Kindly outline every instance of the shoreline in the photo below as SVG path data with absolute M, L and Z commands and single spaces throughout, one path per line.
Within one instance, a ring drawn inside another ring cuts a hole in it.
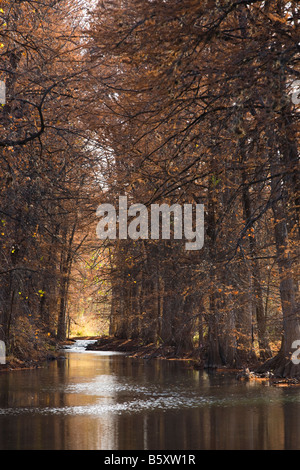
M 197 350 L 190 352 L 181 354 L 177 354 L 174 347 L 170 346 L 157 346 L 156 344 L 152 343 L 145 345 L 141 344 L 140 340 L 136 339 L 120 339 L 108 336 L 104 336 L 97 338 L 97 343 L 88 346 L 86 350 L 95 351 L 111 351 L 128 353 L 129 356 L 147 360 L 154 359 L 161 359 L 185 361 L 192 361 L 198 364 L 199 360 L 199 354 Z M 75 339 L 81 339 L 80 337 Z
M 300 380 L 280 377 L 276 377 L 270 373 L 262 374 L 257 374 L 251 371 L 256 369 L 258 363 L 248 363 L 235 368 L 226 366 L 206 367 L 203 360 L 200 356 L 200 351 L 197 347 L 192 351 L 180 354 L 176 352 L 175 347 L 159 345 L 152 343 L 144 346 L 139 339 L 119 339 L 115 337 L 107 336 L 83 336 L 81 337 L 72 337 L 64 341 L 57 342 L 54 350 L 46 354 L 42 352 L 39 358 L 21 360 L 17 358 L 9 358 L 6 364 L 0 366 L 0 372 L 9 372 L 25 370 L 32 370 L 44 367 L 51 362 L 66 359 L 63 355 L 63 347 L 73 344 L 78 340 L 96 340 L 96 342 L 87 346 L 86 351 L 110 351 L 126 353 L 129 357 L 142 359 L 146 361 L 153 359 L 158 359 L 172 361 L 179 361 L 185 364 L 186 367 L 196 370 L 200 370 L 213 371 L 219 373 L 235 373 L 237 380 L 248 381 L 254 381 L 265 384 L 282 387 L 295 386 L 300 386 Z
M 224 366 L 211 368 L 205 367 L 203 359 L 200 358 L 200 352 L 196 347 L 194 351 L 182 354 L 177 354 L 174 347 L 168 346 L 158 346 L 154 344 L 142 345 L 138 339 L 120 339 L 108 336 L 94 337 L 98 341 L 88 346 L 86 350 L 95 351 L 112 351 L 128 353 L 129 357 L 142 359 L 146 360 L 157 359 L 180 361 L 187 364 L 187 366 L 196 370 L 209 370 L 221 373 L 236 373 L 237 380 L 248 381 L 254 381 L 260 383 L 279 387 L 300 386 L 300 381 L 296 379 L 283 378 L 274 376 L 270 373 L 260 374 L 250 371 L 258 366 L 258 362 L 250 364 L 242 365 L 236 368 L 228 367 Z M 93 339 L 91 338 L 76 338 L 73 340 L 80 339 Z

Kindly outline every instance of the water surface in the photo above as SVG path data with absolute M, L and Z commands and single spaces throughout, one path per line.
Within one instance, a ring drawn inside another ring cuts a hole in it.
M 78 342 L 73 349 L 63 352 L 66 359 L 53 362 L 40 369 L 0 373 L 0 449 L 67 450 L 159 450 L 270 449 L 300 449 L 300 388 L 277 388 L 256 383 L 248 383 L 237 381 L 234 373 L 210 373 L 190 369 L 178 361 L 153 360 L 147 361 L 132 358 L 119 353 L 86 351 Z

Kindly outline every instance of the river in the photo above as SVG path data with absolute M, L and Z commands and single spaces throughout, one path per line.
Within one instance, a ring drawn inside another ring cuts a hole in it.
M 129 357 L 122 353 L 85 351 L 86 343 L 81 341 L 62 353 L 66 358 L 51 362 L 39 369 L 7 372 L 0 373 L 0 450 L 203 450 L 240 449 L 261 450 L 300 449 L 300 387 L 279 388 L 258 383 L 236 381 L 235 373 L 209 373 L 191 368 L 179 361 L 156 360 L 148 361 Z

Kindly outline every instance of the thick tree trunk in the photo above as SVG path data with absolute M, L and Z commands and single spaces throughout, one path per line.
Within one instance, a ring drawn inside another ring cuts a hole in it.
M 285 359 L 290 360 L 290 356 L 292 351 L 292 343 L 296 340 L 300 340 L 300 313 L 296 298 L 296 283 L 294 277 L 293 270 L 287 224 L 286 201 L 283 195 L 281 179 L 273 177 L 272 184 L 273 194 L 276 201 L 273 206 L 275 229 L 275 235 L 277 254 L 277 258 L 280 281 L 280 293 L 283 318 L 283 327 L 284 333 L 282 349 Z M 278 167 L 274 165 L 272 170 L 273 176 L 278 168 Z
M 141 303 L 141 287 L 139 283 L 135 280 L 134 284 L 130 287 L 130 313 L 129 311 L 130 319 L 130 338 L 135 339 L 139 338 L 140 334 L 140 325 Z
M 61 264 L 60 290 L 59 301 L 58 321 L 57 336 L 59 340 L 65 340 L 67 331 L 67 321 L 66 317 L 69 286 L 71 270 L 73 258 L 72 255 L 72 246 L 74 238 L 76 226 L 76 223 L 74 223 L 68 242 L 67 241 L 67 229 L 63 229 L 62 243 Z

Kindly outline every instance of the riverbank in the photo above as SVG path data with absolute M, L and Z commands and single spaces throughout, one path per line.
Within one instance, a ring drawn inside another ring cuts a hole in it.
M 0 364 L 0 372 L 4 372 L 31 369 L 36 369 L 44 366 L 49 362 L 62 359 L 62 348 L 66 342 L 59 342 L 54 339 L 50 340 L 46 339 L 42 342 L 40 342 L 39 346 L 34 348 L 29 344 L 23 344 L 22 350 L 19 348 L 6 356 L 6 364 Z
M 19 370 L 34 369 L 42 367 L 49 361 L 57 360 L 61 355 L 57 352 L 45 355 L 41 354 L 38 358 L 32 359 L 27 359 L 23 360 L 16 357 L 10 357 L 7 359 L 5 364 L 0 364 L 0 372 L 15 371 Z
M 155 359 L 160 359 L 186 362 L 187 366 L 199 370 L 206 369 L 204 358 L 205 354 L 202 348 L 195 347 L 194 351 L 184 352 L 179 352 L 174 346 L 159 345 L 152 343 L 145 345 L 138 339 L 120 339 L 109 336 L 103 336 L 98 338 L 96 343 L 89 345 L 87 349 L 93 351 L 113 351 L 126 353 L 132 357 L 148 360 Z M 250 364 L 247 362 L 235 368 L 225 366 L 213 368 L 217 371 L 226 371 L 240 373 L 247 368 L 254 370 L 258 365 L 257 361 Z
M 0 366 L 0 372 L 9 371 L 32 369 L 43 367 L 49 362 L 64 359 L 63 350 L 66 346 L 72 345 L 76 340 L 95 340 L 95 343 L 87 345 L 86 351 L 107 351 L 122 352 L 133 358 L 138 358 L 146 360 L 157 359 L 179 361 L 185 363 L 186 367 L 198 370 L 202 370 L 206 369 L 203 357 L 203 351 L 196 347 L 193 351 L 179 354 L 175 347 L 153 344 L 142 345 L 139 339 L 120 339 L 109 336 L 99 336 L 87 337 L 79 336 L 60 342 L 53 340 L 41 349 L 35 350 L 34 355 L 27 354 L 21 359 L 14 356 L 8 356 L 5 364 Z M 224 372 L 236 373 L 237 380 L 248 381 L 255 381 L 283 387 L 294 385 L 300 386 L 300 380 L 296 378 L 286 378 L 276 377 L 270 372 L 260 374 L 254 372 L 261 363 L 257 362 L 251 364 L 248 362 L 235 368 L 223 366 L 214 368 L 215 372 Z
M 144 345 L 137 339 L 120 339 L 108 336 L 103 337 L 87 338 L 85 339 L 95 339 L 98 341 L 88 346 L 86 350 L 95 351 L 113 351 L 126 353 L 132 357 L 140 358 L 145 360 L 158 359 L 185 361 L 188 367 L 200 370 L 205 369 L 204 361 L 201 357 L 201 351 L 196 348 L 192 352 L 177 354 L 175 347 L 152 344 Z M 270 372 L 259 374 L 254 372 L 262 362 L 257 361 L 250 363 L 248 362 L 236 368 L 220 367 L 213 369 L 218 372 L 235 372 L 237 380 L 246 381 L 255 381 L 281 387 L 292 386 L 300 386 L 300 381 L 296 378 L 286 378 L 276 377 Z
M 0 366 L 0 372 L 16 370 L 32 369 L 42 367 L 49 361 L 57 360 L 62 357 L 62 349 L 66 346 L 72 345 L 77 340 L 96 340 L 96 343 L 88 345 L 86 349 L 92 351 L 109 351 L 122 352 L 126 353 L 132 357 L 141 358 L 147 360 L 154 359 L 154 358 L 183 361 L 187 361 L 189 365 L 195 368 L 203 368 L 200 364 L 198 350 L 189 353 L 178 355 L 173 347 L 169 346 L 158 346 L 154 344 L 142 345 L 139 339 L 132 340 L 120 339 L 107 336 L 98 336 L 88 337 L 80 336 L 78 337 L 73 337 L 62 342 L 52 343 L 51 350 L 42 348 L 39 350 L 35 350 L 33 355 L 32 350 L 28 351 L 24 351 L 24 355 L 22 358 L 14 356 L 8 356 L 5 364 Z
M 103 351 L 112 351 L 128 353 L 132 357 L 137 357 L 148 360 L 156 358 L 172 360 L 192 361 L 199 364 L 199 352 L 196 348 L 194 351 L 186 353 L 181 353 L 176 352 L 176 348 L 171 346 L 155 345 L 157 344 L 152 343 L 145 345 L 141 344 L 140 339 L 120 339 L 108 336 L 97 338 L 97 342 L 88 346 L 86 350 Z

